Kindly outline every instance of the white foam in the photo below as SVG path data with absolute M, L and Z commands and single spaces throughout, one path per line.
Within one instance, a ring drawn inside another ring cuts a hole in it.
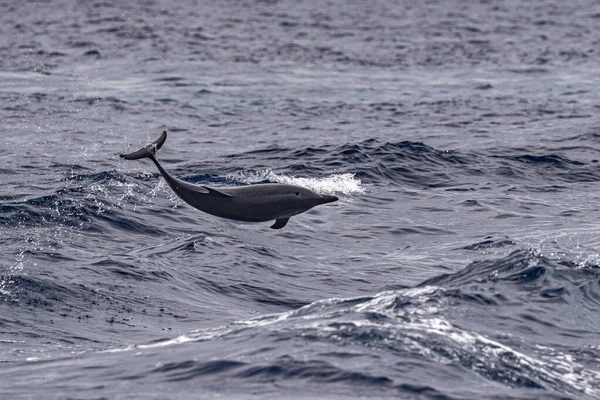
M 397 329 L 402 331 L 405 335 L 409 332 L 426 332 L 444 337 L 453 341 L 470 352 L 484 354 L 488 361 L 502 358 L 506 353 L 517 359 L 520 365 L 525 366 L 536 372 L 548 381 L 560 381 L 574 389 L 594 397 L 600 396 L 600 391 L 595 388 L 600 380 L 600 372 L 586 367 L 574 360 L 572 356 L 546 346 L 535 345 L 541 354 L 528 355 L 509 346 L 489 338 L 482 334 L 457 327 L 451 324 L 444 316 L 440 315 L 438 307 L 423 307 L 433 292 L 439 289 L 433 286 L 429 286 L 418 290 L 410 289 L 394 292 L 383 292 L 377 295 L 371 300 L 353 307 L 358 312 L 374 311 L 388 315 L 393 323 L 381 323 L 369 321 L 361 321 L 361 325 L 369 325 L 383 327 L 391 331 Z M 406 314 L 419 314 L 419 319 L 398 319 L 395 311 L 392 306 L 398 294 L 411 297 L 417 299 L 424 294 L 421 303 L 416 307 L 403 310 Z
M 248 184 L 252 184 L 265 181 L 302 186 L 320 194 L 330 194 L 357 195 L 367 193 L 360 179 L 356 178 L 355 174 L 349 173 L 336 174 L 320 177 L 296 177 L 291 175 L 281 174 L 276 174 L 271 170 L 268 169 L 252 173 L 241 173 L 237 176 L 229 176 L 230 179 Z

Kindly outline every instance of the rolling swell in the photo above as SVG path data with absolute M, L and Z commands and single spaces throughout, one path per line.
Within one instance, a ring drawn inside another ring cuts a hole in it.
M 286 314 L 252 320 L 222 334 L 216 334 L 212 340 L 238 341 L 243 337 L 257 342 L 257 336 L 269 342 L 284 340 L 301 346 L 292 353 L 314 360 L 320 358 L 319 343 L 331 351 L 327 354 L 335 359 L 347 359 L 346 368 L 361 365 L 364 357 L 371 357 L 369 349 L 381 349 L 379 362 L 386 364 L 389 358 L 412 359 L 412 369 L 441 368 L 459 365 L 470 370 L 472 374 L 513 389 L 540 390 L 594 396 L 600 389 L 600 374 L 584 368 L 594 365 L 594 326 L 583 323 L 585 313 L 577 309 L 597 309 L 597 300 L 590 296 L 581 302 L 582 295 L 592 284 L 598 292 L 598 267 L 551 261 L 530 251 L 520 250 L 500 259 L 475 262 L 457 274 L 443 275 L 424 282 L 417 288 L 379 293 L 371 297 L 342 300 L 332 299 L 317 302 Z M 402 391 L 407 388 L 395 383 L 406 379 L 405 370 L 391 364 L 386 376 L 368 378 L 381 389 L 386 387 Z M 258 375 L 236 372 L 230 375 L 260 381 L 264 373 L 275 380 L 282 370 L 287 370 L 288 355 L 269 367 L 254 367 L 262 373 Z M 327 364 L 308 362 L 314 372 L 285 375 L 287 379 L 305 377 L 329 377 Z M 580 338 L 587 355 L 565 349 L 559 344 L 563 335 Z M 556 327 L 552 314 L 545 310 L 544 304 L 553 304 L 552 313 L 571 314 L 574 321 L 580 321 L 575 328 L 568 323 Z M 488 314 L 485 324 L 465 325 L 459 316 L 465 313 Z M 555 328 L 556 336 L 541 335 L 549 325 Z M 267 347 L 259 352 L 261 358 L 277 352 Z M 503 317 L 507 306 L 522 312 L 510 312 L 512 318 Z M 522 337 L 513 337 L 502 332 L 522 332 Z M 460 393 L 459 387 L 450 387 L 443 391 Z M 563 296 L 547 296 L 562 290 Z M 485 293 L 489 293 L 493 300 L 487 302 Z M 302 345 L 307 338 L 313 345 Z M 500 388 L 496 395 L 500 397 L 504 391 Z M 357 378 L 349 373 L 341 375 Z M 494 299 L 494 292 L 501 294 Z M 193 333 L 188 339 L 194 341 Z
M 306 362 L 294 359 L 288 356 L 282 356 L 271 364 L 259 365 L 223 360 L 207 362 L 197 362 L 187 361 L 176 364 L 168 363 L 152 370 L 150 374 L 156 374 L 168 382 L 198 379 L 210 379 L 214 375 L 223 375 L 228 379 L 235 379 L 258 382 L 267 382 L 291 380 L 296 380 L 316 383 L 335 384 L 356 386 L 371 385 L 379 388 L 387 386 L 392 382 L 386 377 L 374 377 L 355 372 L 351 372 L 322 361 L 310 361 Z
M 66 368 L 67 377 L 71 368 L 89 368 L 98 362 L 96 369 L 88 369 L 89 374 L 102 382 L 113 375 L 142 388 L 147 382 L 158 382 L 162 385 L 202 382 L 210 387 L 215 380 L 235 380 L 240 387 L 250 390 L 258 385 L 266 395 L 277 387 L 304 383 L 309 393 L 324 387 L 331 393 L 349 393 L 387 396 L 424 396 L 434 398 L 471 398 L 483 380 L 492 389 L 480 398 L 534 398 L 542 393 L 552 399 L 565 395 L 580 398 L 595 398 L 600 390 L 600 374 L 593 369 L 598 355 L 593 326 L 586 326 L 579 308 L 597 308 L 597 299 L 580 295 L 592 284 L 598 290 L 598 268 L 595 264 L 582 267 L 566 262 L 555 262 L 525 249 L 504 257 L 476 262 L 458 273 L 441 275 L 424 282 L 416 288 L 387 291 L 365 297 L 321 300 L 285 313 L 274 314 L 198 331 L 174 338 L 111 352 L 99 358 L 91 354 L 70 361 L 75 367 L 57 360 L 39 368 Z M 459 380 L 430 381 L 426 386 L 420 383 L 424 373 L 452 377 L 457 368 L 464 370 Z M 577 329 L 568 323 L 558 327 L 555 322 L 555 314 L 573 316 L 573 321 L 579 321 Z M 579 339 L 580 349 L 562 346 L 560 338 L 565 336 Z M 568 288 L 565 296 L 558 298 L 544 295 L 560 286 Z M 213 358 L 214 348 L 228 347 L 227 357 Z M 133 364 L 126 355 L 133 350 L 144 356 Z M 464 314 L 476 315 L 479 323 L 472 325 L 463 319 Z M 85 387 L 87 379 L 76 378 L 72 383 L 77 387 Z M 120 373 L 123 363 L 131 363 L 126 374 Z M 556 336 L 548 336 L 547 326 L 552 326 Z M 519 332 L 518 337 L 505 332 Z M 552 310 L 544 307 L 552 303 Z

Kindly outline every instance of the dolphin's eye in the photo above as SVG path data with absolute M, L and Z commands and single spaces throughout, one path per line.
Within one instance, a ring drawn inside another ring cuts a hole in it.
M 298 196 L 301 194 L 298 192 L 295 193 L 297 197 Z

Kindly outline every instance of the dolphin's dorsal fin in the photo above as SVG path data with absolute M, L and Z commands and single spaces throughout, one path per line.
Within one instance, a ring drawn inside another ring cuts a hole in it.
M 208 190 L 209 194 L 217 195 L 230 198 L 233 196 L 213 188 L 206 186 L 201 186 L 204 188 L 207 190 Z
M 284 227 L 287 223 L 289 220 L 289 218 L 278 218 L 280 219 L 276 219 L 275 223 L 270 227 L 273 229 L 280 229 Z

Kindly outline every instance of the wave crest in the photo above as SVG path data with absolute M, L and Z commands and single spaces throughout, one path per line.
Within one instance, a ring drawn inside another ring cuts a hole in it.
M 320 194 L 340 194 L 349 196 L 362 194 L 366 193 L 366 189 L 358 178 L 354 174 L 350 173 L 334 174 L 322 177 L 297 177 L 285 174 L 277 174 L 269 169 L 247 173 L 241 172 L 236 176 L 230 176 L 230 180 L 246 184 L 253 184 L 270 182 L 302 186 Z

